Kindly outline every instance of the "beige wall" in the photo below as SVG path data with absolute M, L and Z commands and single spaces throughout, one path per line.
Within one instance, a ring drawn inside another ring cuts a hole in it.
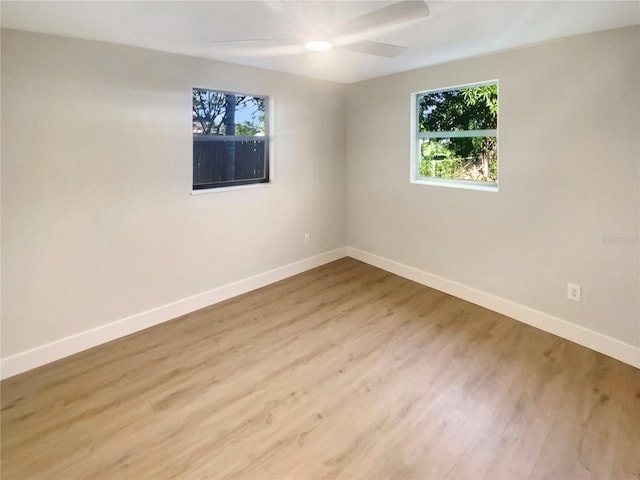
M 321 253 L 346 244 L 344 133 L 344 85 L 189 57 L 106 44 L 10 31 L 2 33 L 2 357 L 10 355 Z M 266 188 L 191 196 L 191 87 L 196 86 L 271 95 L 274 108 L 275 183 Z M 304 232 L 311 233 L 311 245 L 303 246 Z
M 551 43 L 423 69 L 350 85 L 348 90 L 347 155 L 348 241 L 349 245 L 553 315 L 633 345 L 640 345 L 639 257 L 640 89 L 640 29 L 635 27 L 570 38 Z M 411 92 L 488 80 L 499 79 L 499 193 L 410 184 L 409 177 Z M 567 281 L 582 285 L 582 304 L 566 300 Z
M 543 45 L 432 67 L 346 86 L 323 81 L 153 51 L 11 31 L 2 34 L 2 358 L 342 246 L 346 244 L 553 315 L 633 345 L 640 345 L 639 255 L 640 113 L 640 31 L 637 27 L 582 36 Z M 409 184 L 410 92 L 498 78 L 500 85 L 499 136 L 500 192 L 494 193 Z M 275 183 L 266 188 L 191 196 L 190 92 L 193 85 L 271 95 L 275 111 Z M 583 303 L 566 300 L 566 282 L 583 286 Z M 303 233 L 311 232 L 311 246 L 303 246 Z

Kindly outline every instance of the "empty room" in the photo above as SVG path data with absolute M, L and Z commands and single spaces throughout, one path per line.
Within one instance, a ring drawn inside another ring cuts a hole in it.
M 0 374 L 1 418 L 0 473 L 3 480 L 150 479 L 487 479 L 640 479 L 640 1 L 444 1 L 416 0 L 288 1 L 1 1 L 1 273 Z

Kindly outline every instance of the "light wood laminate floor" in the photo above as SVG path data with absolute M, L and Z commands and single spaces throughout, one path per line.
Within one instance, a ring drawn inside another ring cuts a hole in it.
M 474 305 L 351 259 L 344 259 L 2 382 L 2 479 L 157 479 L 227 478 L 250 479 L 640 479 L 640 370 Z

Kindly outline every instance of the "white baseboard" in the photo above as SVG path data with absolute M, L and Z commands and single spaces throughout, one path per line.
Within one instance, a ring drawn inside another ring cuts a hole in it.
M 488 293 L 353 247 L 343 247 L 189 297 L 68 337 L 22 352 L 0 360 L 0 378 L 4 379 L 107 342 L 114 340 L 194 311 L 270 284 L 341 258 L 348 256 L 406 278 L 455 296 L 574 342 L 640 369 L 640 348 L 570 322 Z
M 626 363 L 640 369 L 640 348 L 600 333 L 534 309 L 477 289 L 409 266 L 353 247 L 347 247 L 347 255 L 353 258 L 424 285 L 441 291 L 491 310 L 576 343 Z
M 345 246 L 334 250 L 287 265 L 229 284 L 146 311 L 113 322 L 102 326 L 45 344 L 0 360 L 0 378 L 4 379 L 113 340 L 164 322 L 205 307 L 270 284 L 347 256 Z

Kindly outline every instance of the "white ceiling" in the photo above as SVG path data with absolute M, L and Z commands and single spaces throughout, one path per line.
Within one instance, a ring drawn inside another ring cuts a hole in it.
M 109 42 L 226 61 L 348 83 L 421 67 L 583 33 L 640 24 L 640 1 L 426 1 L 431 11 L 428 17 L 377 34 L 367 39 L 409 47 L 399 57 L 387 58 L 343 50 L 315 53 L 306 52 L 299 46 L 283 52 L 266 41 L 262 45 L 266 47 L 249 52 L 247 43 L 242 50 L 214 42 L 226 40 L 304 38 L 315 27 L 349 19 L 389 5 L 395 2 L 362 0 L 340 1 L 92 1 L 17 1 L 1 0 L 1 27 Z

